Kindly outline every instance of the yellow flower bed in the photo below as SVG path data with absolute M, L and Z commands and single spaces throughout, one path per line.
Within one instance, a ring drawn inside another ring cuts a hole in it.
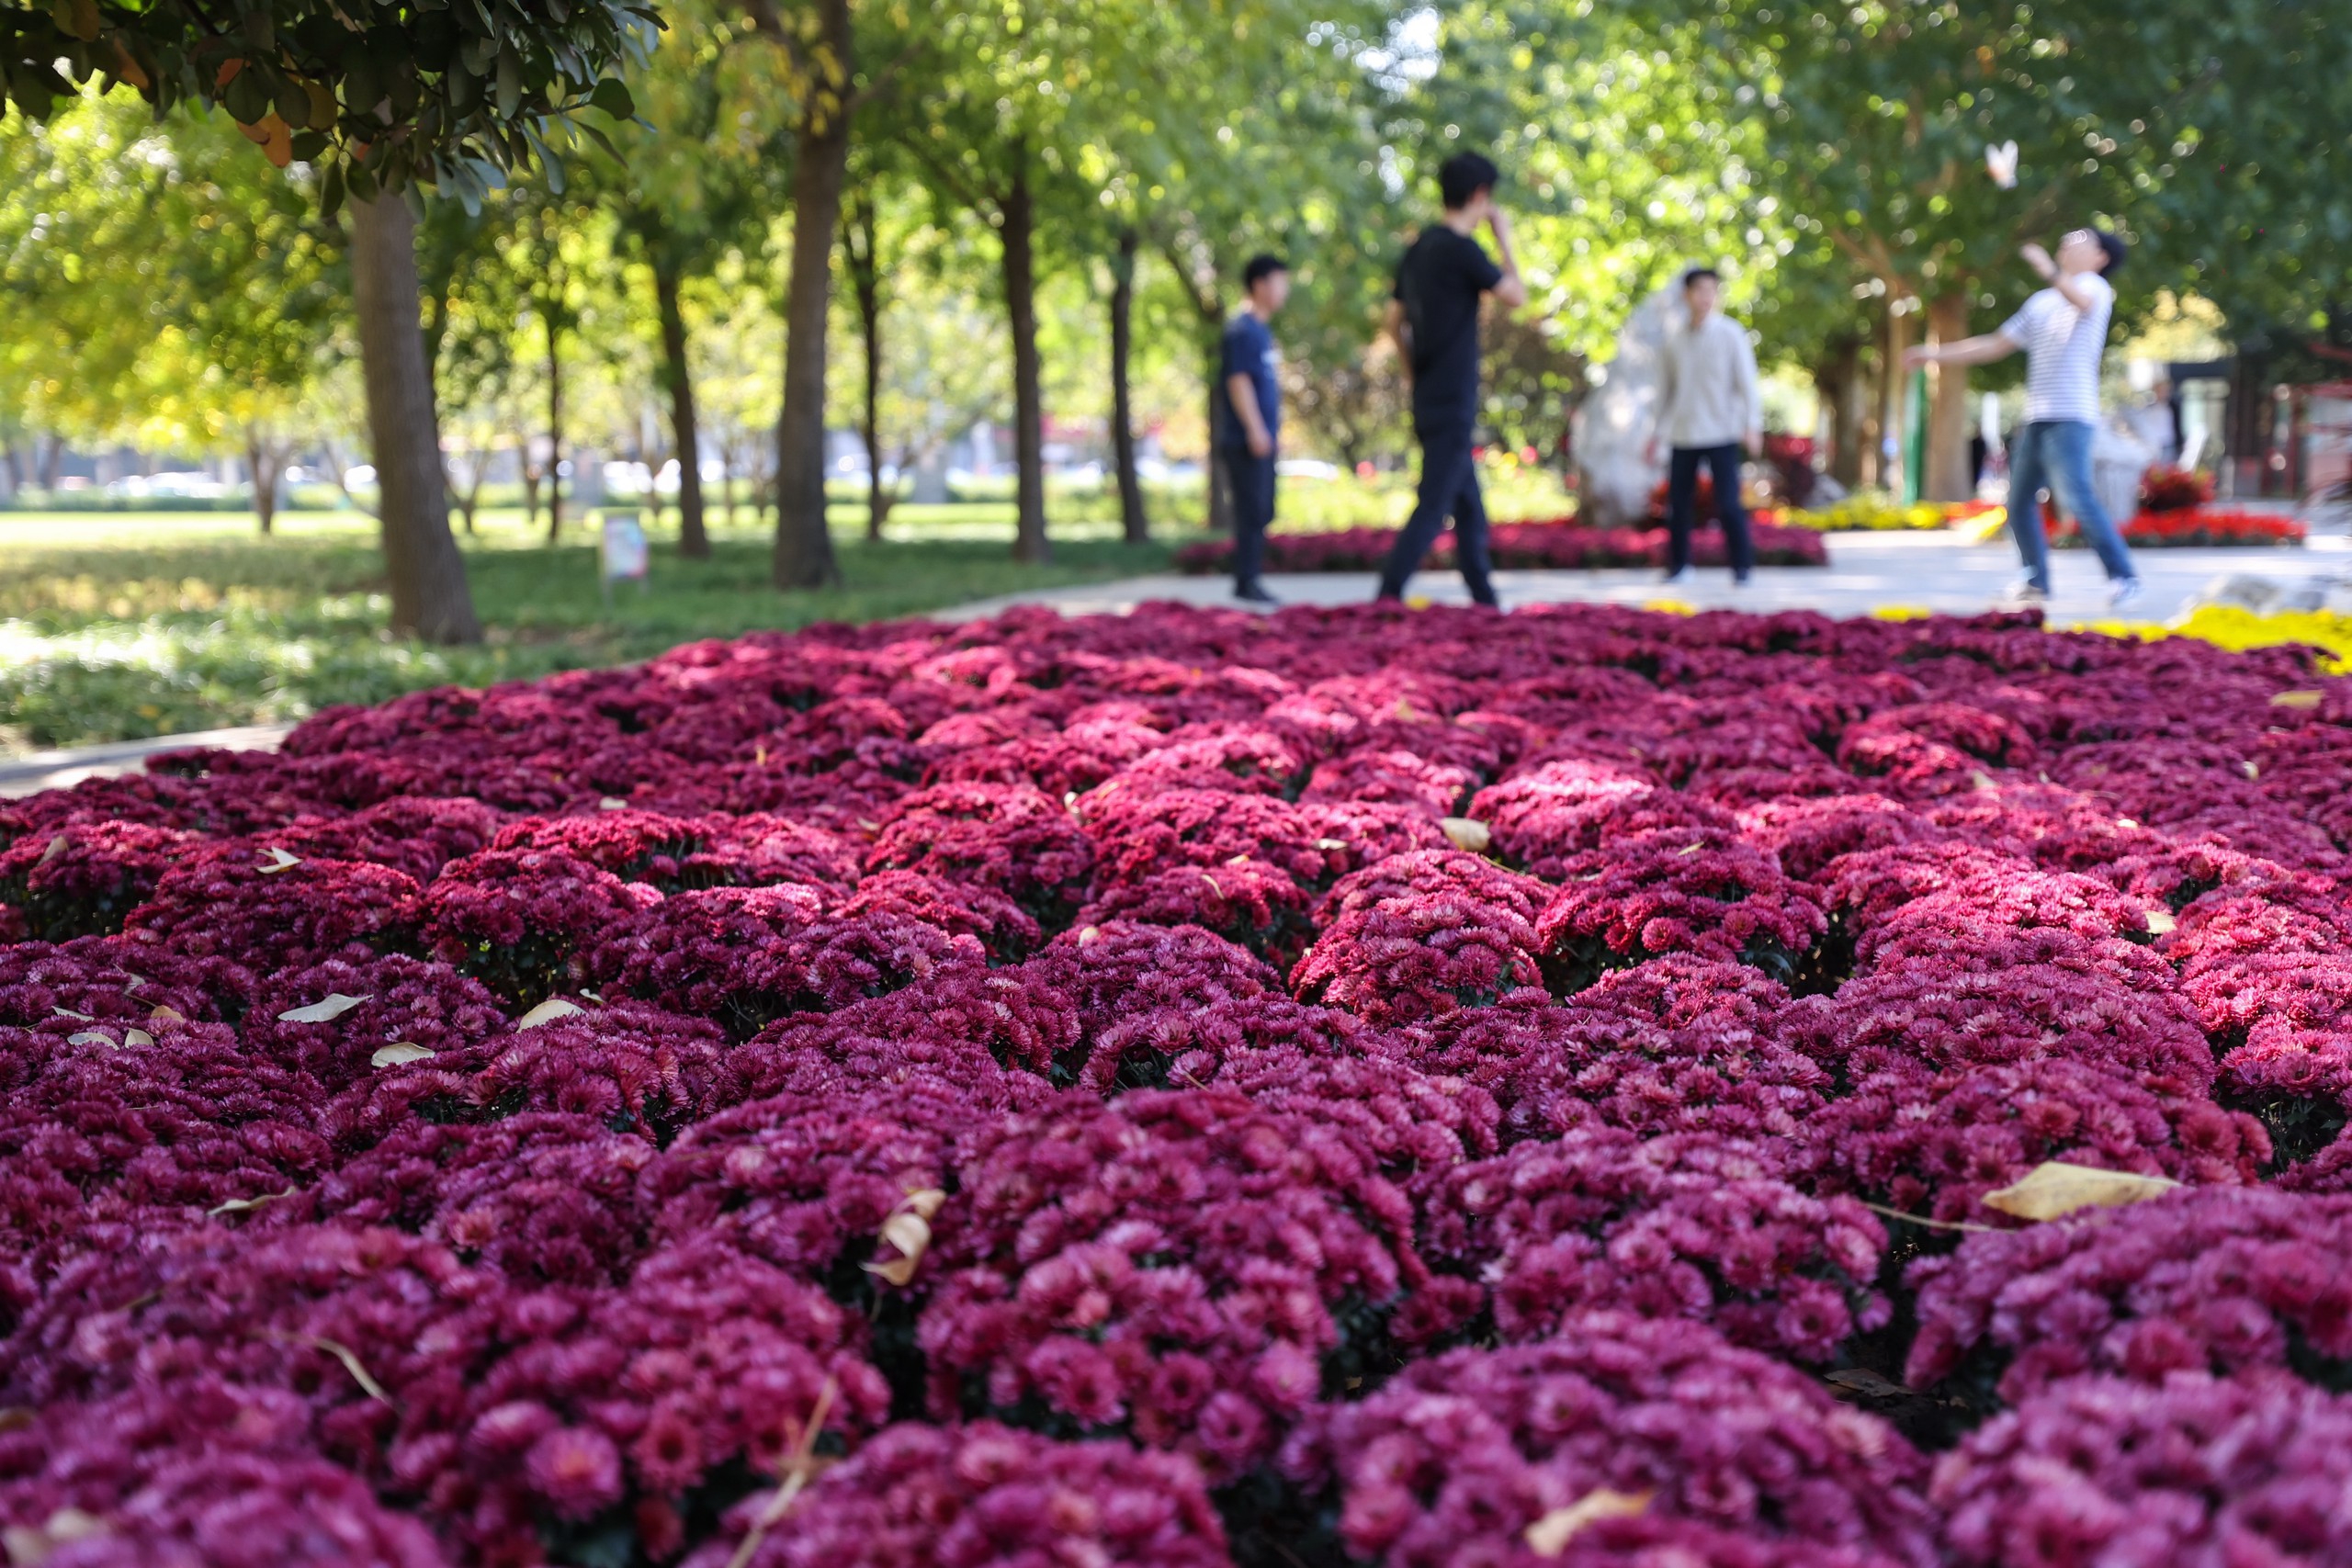
M 2352 675 L 2352 615 L 2323 611 L 2292 611 L 2260 614 L 2237 606 L 2204 606 L 2168 625 L 2109 621 L 2086 623 L 2083 628 L 2115 636 L 2151 639 L 2169 636 L 2189 636 L 2233 651 L 2290 644 L 2303 644 L 2322 649 L 2330 656 L 2320 663 L 2324 673 Z
M 1903 506 L 1883 495 L 1866 492 L 1849 496 L 1827 507 L 1809 510 L 1788 509 L 1779 518 L 1784 524 L 1821 531 L 1910 531 L 1940 529 L 1972 517 L 1994 515 L 1976 504 L 1919 502 Z

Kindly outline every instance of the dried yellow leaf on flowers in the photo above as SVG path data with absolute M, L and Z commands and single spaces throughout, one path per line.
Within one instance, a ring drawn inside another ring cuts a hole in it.
M 1645 1512 L 1656 1493 L 1650 1491 L 1625 1493 L 1600 1487 L 1567 1506 L 1552 1509 L 1527 1527 L 1523 1538 L 1530 1550 L 1539 1557 L 1555 1558 L 1563 1554 L 1571 1540 L 1587 1526 L 1605 1519 L 1638 1516 Z
M 1487 824 L 1475 818 L 1455 817 L 1442 818 L 1440 825 L 1446 836 L 1458 849 L 1474 854 L 1485 852 L 1492 842 L 1491 832 Z
M 278 1015 L 278 1021 L 313 1023 L 328 1021 L 372 998 L 372 996 L 350 996 L 340 993 L 331 993 L 328 997 L 316 1003 L 285 1011 Z
M 370 1056 L 371 1068 L 381 1069 L 431 1058 L 435 1055 L 434 1051 L 408 1042 L 394 1042 L 379 1048 Z
M 868 1261 L 863 1269 L 901 1289 L 911 1280 L 933 1238 L 930 1223 L 947 1195 L 940 1189 L 923 1189 L 909 1193 L 880 1228 L 880 1241 L 898 1250 L 899 1257 L 882 1262 Z
M 2292 709 L 2312 709 L 2320 705 L 2324 696 L 2324 692 L 2317 690 L 2291 690 L 2274 694 L 2269 700 L 2270 705 Z
M 1996 1211 L 2030 1221 L 2052 1221 L 2087 1207 L 2122 1207 L 2158 1197 L 2179 1185 L 2167 1179 L 2114 1171 L 2060 1161 L 2045 1161 L 2015 1184 L 1985 1194 L 1982 1202 Z
M 541 1026 L 560 1018 L 582 1013 L 584 1010 L 574 1003 L 560 998 L 549 998 L 532 1009 L 516 1021 L 515 1027 L 518 1032 Z
M 2161 935 L 2173 931 L 2177 927 L 2177 919 L 2169 910 L 2159 908 L 2146 911 L 2147 929 L 2153 934 Z
M 269 861 L 259 868 L 262 874 L 275 874 L 302 863 L 302 860 L 281 848 L 273 846 L 265 852 Z

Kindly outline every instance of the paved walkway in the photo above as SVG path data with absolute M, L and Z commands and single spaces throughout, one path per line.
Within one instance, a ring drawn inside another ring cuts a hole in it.
M 294 726 L 278 723 L 188 733 L 65 750 L 28 753 L 0 761 L 0 798 L 21 797 L 47 789 L 69 787 L 85 779 L 142 771 L 145 758 L 158 752 L 193 748 L 274 750 Z
M 1691 584 L 1667 590 L 1654 570 L 1498 571 L 1497 588 L 1507 606 L 1548 603 L 1604 603 L 1638 605 L 1666 598 L 1703 608 L 1736 608 L 1766 612 L 1805 607 L 1845 617 L 1896 607 L 1969 615 L 1983 610 L 2018 575 L 2016 557 L 2006 538 L 1979 546 L 1961 532 L 1827 535 L 1828 568 L 1760 568 L 1750 588 L 1735 591 L 1724 570 L 1702 571 Z M 2147 592 L 2129 618 L 2151 623 L 2169 620 L 2218 579 L 2247 573 L 2297 585 L 2315 577 L 2352 577 L 2352 537 L 2323 535 L 2301 548 L 2143 550 L 2137 556 Z M 1067 614 L 1124 613 L 1145 602 L 1165 599 L 1203 605 L 1232 605 L 1227 579 L 1162 574 L 992 598 L 937 612 L 942 620 L 993 615 L 1016 604 L 1046 604 Z M 2051 621 L 2061 626 L 2109 618 L 2102 570 L 2088 551 L 2056 552 Z M 1286 604 L 1326 605 L 1368 601 L 1376 584 L 1372 573 L 1269 574 L 1269 589 Z M 1437 603 L 1467 604 L 1458 574 L 1425 572 L 1414 580 L 1408 592 Z

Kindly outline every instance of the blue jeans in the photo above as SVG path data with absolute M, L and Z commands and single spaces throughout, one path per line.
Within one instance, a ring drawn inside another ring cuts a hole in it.
M 2092 484 L 2091 454 L 2096 428 L 2088 422 L 2044 421 L 2027 423 L 2018 431 L 2012 454 L 2008 523 L 2030 581 L 2046 593 L 2052 589 L 2048 549 L 2039 497 L 2045 489 L 2074 519 L 2113 581 L 2137 576 L 2132 557 L 2114 524 L 2102 506 Z
M 1698 472 L 1703 464 L 1711 473 L 1714 497 L 1725 540 L 1727 558 L 1736 581 L 1746 581 L 1753 570 L 1754 558 L 1749 520 L 1740 496 L 1741 446 L 1736 443 L 1713 447 L 1674 447 L 1670 453 L 1668 519 L 1670 534 L 1669 570 L 1678 572 L 1691 565 L 1691 536 L 1695 521 L 1695 490 Z
M 1383 570 L 1378 595 L 1384 599 L 1400 599 L 1406 581 L 1418 570 L 1450 514 L 1453 520 L 1458 565 L 1475 604 L 1491 606 L 1498 603 L 1491 584 L 1487 521 L 1473 454 L 1473 425 L 1449 423 L 1440 427 L 1416 427 L 1423 457 L 1415 509 L 1393 547 Z

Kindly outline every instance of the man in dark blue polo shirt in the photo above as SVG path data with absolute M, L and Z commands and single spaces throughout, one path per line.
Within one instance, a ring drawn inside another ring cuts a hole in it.
M 1272 606 L 1276 602 L 1261 581 L 1265 534 L 1274 516 L 1276 446 L 1280 421 L 1279 355 L 1267 323 L 1286 300 L 1290 279 L 1285 264 L 1271 254 L 1259 254 L 1247 263 L 1242 276 L 1246 301 L 1225 328 L 1216 389 L 1217 455 L 1229 478 L 1234 504 L 1236 596 L 1246 603 Z
M 1499 171 L 1485 156 L 1466 152 L 1449 159 L 1439 170 L 1443 218 L 1419 233 L 1399 265 L 1386 325 L 1409 375 L 1414 426 L 1423 455 L 1416 506 L 1382 570 L 1379 597 L 1397 600 L 1451 514 L 1459 564 L 1474 601 L 1490 606 L 1497 603 L 1489 578 L 1487 523 L 1471 446 L 1479 406 L 1478 313 L 1487 294 L 1511 309 L 1525 304 L 1528 295 L 1510 243 L 1510 223 L 1492 199 Z M 1473 237 L 1484 223 L 1499 256 L 1499 265 Z

